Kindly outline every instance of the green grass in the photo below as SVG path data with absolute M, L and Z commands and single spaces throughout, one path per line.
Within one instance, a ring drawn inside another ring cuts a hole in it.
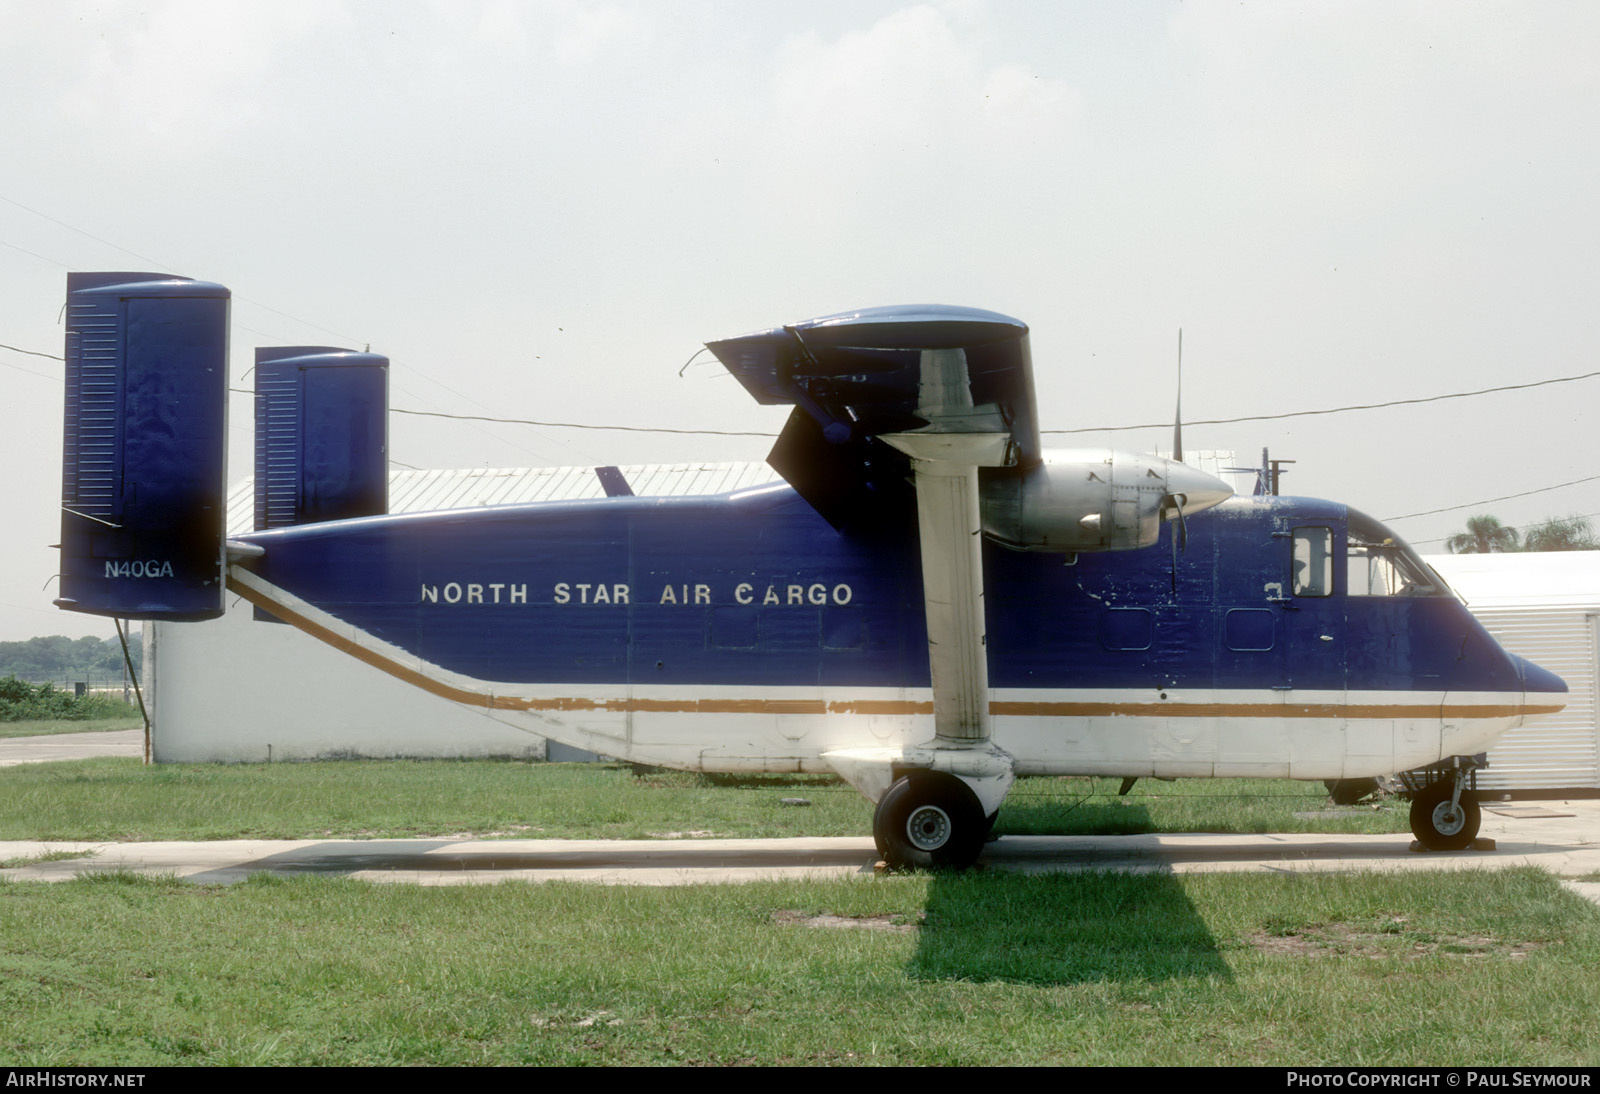
M 415 887 L 313 877 L 209 887 L 112 872 L 54 884 L 0 881 L 0 1066 L 212 1064 L 1383 1064 L 1593 1064 L 1600 1034 L 1588 1014 L 1600 965 L 1600 912 L 1537 871 L 1384 875 L 1024 875 L 975 873 L 652 889 L 569 884 Z M 110 759 L 0 768 L 0 839 L 72 839 L 450 835 L 579 836 L 867 834 L 871 808 L 851 789 L 825 777 L 716 778 L 613 766 L 472 762 L 150 766 Z M 1320 785 L 1285 782 L 1142 782 L 1124 799 L 1111 779 L 1023 779 L 1000 816 L 999 831 L 1404 831 L 1403 807 L 1331 808 Z
M 136 707 L 128 707 L 129 714 L 112 717 L 78 720 L 48 719 L 0 722 L 0 739 L 8 738 L 142 729 L 143 722 Z
M 763 837 L 859 834 L 870 831 L 870 805 L 850 788 L 828 777 L 750 778 L 725 786 L 703 776 L 671 772 L 635 776 L 627 766 L 476 761 L 400 762 L 332 762 L 262 765 L 144 765 L 133 759 L 109 758 L 0 768 L 0 840 L 135 840 L 261 838 L 382 838 L 464 835 L 534 838 L 649 838 L 672 834 Z M 814 804 L 799 807 L 780 804 L 785 797 L 804 797 Z
M 1003 806 L 995 831 L 1004 834 L 1131 834 L 1151 832 L 1185 832 L 1381 834 L 1409 831 L 1409 804 L 1393 799 L 1352 806 L 1333 806 L 1322 783 L 1287 780 L 1193 779 L 1171 781 L 1140 780 L 1126 797 L 1118 794 L 1121 779 L 1062 777 L 1019 779 Z
M 569 884 L 418 887 L 311 878 L 204 887 L 113 874 L 66 883 L 0 883 L 0 1065 L 321 1064 L 714 1064 L 1591 1065 L 1600 1055 L 1600 1028 L 1591 1018 L 1600 958 L 1600 911 L 1533 870 L 1467 874 L 1222 876 L 966 874 L 654 889 Z M 822 912 L 859 924 L 854 929 L 805 925 Z
M 633 773 L 627 766 L 475 761 L 334 762 L 262 765 L 144 765 L 133 759 L 111 758 L 0 768 L 0 840 L 124 840 L 484 835 L 533 838 L 648 838 L 670 833 L 726 837 L 865 835 L 871 831 L 871 805 L 847 785 L 826 776 L 717 777 L 678 772 Z M 1030 779 L 1019 781 L 996 823 L 997 833 L 1117 833 L 1157 831 L 1400 832 L 1408 829 L 1404 805 L 1331 807 L 1320 784 L 1216 780 L 1141 783 L 1125 798 L 1116 796 L 1117 779 Z M 784 806 L 782 798 L 809 799 L 811 806 Z

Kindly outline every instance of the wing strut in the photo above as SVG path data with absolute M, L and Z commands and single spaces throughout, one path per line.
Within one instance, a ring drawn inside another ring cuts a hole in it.
M 912 458 L 916 489 L 923 587 L 937 744 L 981 742 L 989 738 L 988 684 L 982 568 L 982 542 L 978 467 L 1003 465 L 1008 435 L 1003 433 L 910 433 L 885 435 L 883 439 Z
M 913 431 L 883 434 L 882 439 L 911 458 L 916 489 L 923 588 L 935 717 L 935 748 L 989 740 L 988 684 L 982 566 L 982 517 L 977 468 L 1004 466 L 1015 461 L 1011 434 L 997 405 L 974 406 L 966 352 L 959 348 L 926 349 L 920 352 L 917 416 L 929 424 Z
M 1013 465 L 1017 457 L 1016 441 L 997 405 L 974 405 L 964 350 L 950 348 L 921 350 L 917 416 L 929 424 L 916 430 L 881 434 L 881 439 L 911 459 L 917 500 L 920 551 L 935 729 L 933 740 L 902 749 L 848 749 L 823 754 L 838 773 L 878 805 L 873 828 L 881 851 L 896 865 L 966 865 L 978 856 L 987 828 L 1013 782 L 1013 759 L 991 741 L 982 560 L 983 540 L 978 468 Z
M 964 350 L 936 349 L 921 351 L 918 417 L 930 423 L 921 429 L 881 435 L 883 440 L 911 458 L 917 502 L 920 552 L 934 714 L 934 739 L 887 758 L 866 752 L 825 754 L 837 771 L 875 801 L 874 839 L 887 861 L 898 866 L 966 866 L 976 858 L 1013 779 L 1014 761 L 991 740 L 982 560 L 983 538 L 978 468 L 1010 465 L 1017 459 L 1011 434 L 997 405 L 974 406 Z

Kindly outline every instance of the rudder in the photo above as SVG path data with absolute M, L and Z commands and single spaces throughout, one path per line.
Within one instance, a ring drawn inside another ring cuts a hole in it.
M 163 273 L 70 273 L 68 278 L 60 595 L 54 603 L 66 610 L 133 619 L 201 620 L 220 617 L 224 610 L 225 483 L 229 289 Z

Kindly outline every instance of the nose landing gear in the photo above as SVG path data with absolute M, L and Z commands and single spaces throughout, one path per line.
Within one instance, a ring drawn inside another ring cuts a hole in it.
M 1402 774 L 1401 780 L 1412 792 L 1410 822 L 1414 836 L 1424 848 L 1437 851 L 1466 849 L 1477 837 L 1481 822 L 1481 813 L 1475 789 L 1475 770 L 1487 765 L 1486 757 L 1480 754 L 1472 757 L 1458 756 L 1432 768 Z

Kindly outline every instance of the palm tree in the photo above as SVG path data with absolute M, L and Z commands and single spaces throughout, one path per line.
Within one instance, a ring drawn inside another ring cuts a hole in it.
M 1466 523 L 1466 532 L 1449 536 L 1445 542 L 1447 550 L 1452 554 L 1509 552 L 1518 550 L 1518 533 L 1513 527 L 1504 526 L 1495 516 L 1484 514 L 1470 518 Z
M 1590 521 L 1583 516 L 1572 516 L 1564 518 L 1550 518 L 1528 529 L 1523 538 L 1523 550 L 1532 551 L 1594 550 L 1600 548 Z

